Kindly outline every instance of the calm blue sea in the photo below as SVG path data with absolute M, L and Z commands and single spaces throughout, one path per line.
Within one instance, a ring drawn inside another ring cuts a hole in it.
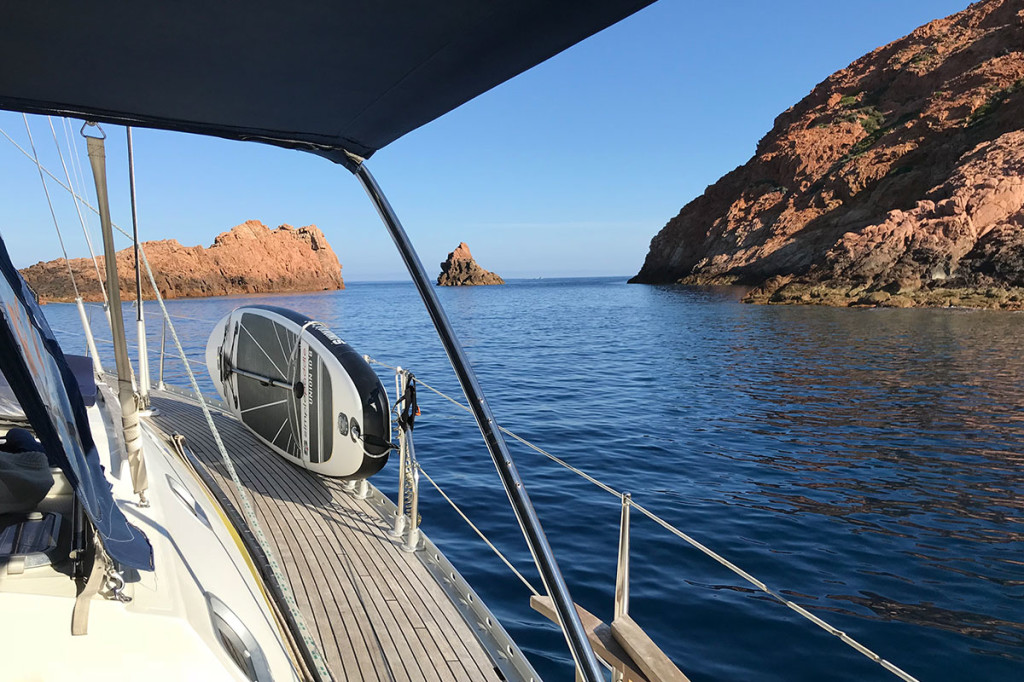
M 520 280 L 504 286 L 439 290 L 501 424 L 619 490 L 924 681 L 1024 680 L 1024 314 L 955 310 L 865 310 L 742 305 L 735 290 L 625 284 L 624 278 Z M 630 612 L 694 680 L 888 680 L 892 675 L 650 522 L 634 513 Z M 190 356 L 200 361 L 212 323 L 235 306 L 259 302 L 294 308 L 328 324 L 361 353 L 413 370 L 424 382 L 460 398 L 456 382 L 411 283 L 368 283 L 322 294 L 171 301 L 169 305 Z M 577 602 L 608 621 L 611 617 L 620 503 L 617 498 L 510 440 L 514 454 Z M 422 416 L 417 422 L 415 450 L 425 468 L 536 585 L 540 582 L 472 418 L 421 389 Z M 421 507 L 424 528 L 484 598 L 548 680 L 572 679 L 568 656 L 558 631 L 529 608 L 527 591 L 428 486 Z M 74 306 L 49 304 L 44 310 L 70 350 L 85 353 Z M 154 374 L 161 333 L 157 308 L 147 305 Z M 374 479 L 382 489 L 395 491 L 396 461 Z M 167 382 L 185 385 L 181 362 L 167 363 Z M 203 367 L 196 365 L 207 389 L 213 392 Z

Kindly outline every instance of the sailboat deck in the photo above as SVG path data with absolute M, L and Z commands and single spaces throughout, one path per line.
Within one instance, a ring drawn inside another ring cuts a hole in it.
M 429 680 L 502 680 L 474 631 L 418 556 L 400 550 L 400 541 L 387 535 L 388 525 L 370 501 L 355 498 L 338 480 L 319 476 L 288 463 L 272 452 L 234 419 L 212 409 L 215 422 L 269 542 L 286 575 L 305 622 L 310 629 L 334 679 L 356 681 Z M 147 419 L 167 434 L 178 433 L 237 508 L 241 507 L 200 407 L 176 396 L 156 391 L 151 402 L 159 413 Z

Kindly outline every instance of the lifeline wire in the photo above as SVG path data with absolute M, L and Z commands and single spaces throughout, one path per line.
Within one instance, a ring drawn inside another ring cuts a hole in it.
M 50 327 L 55 331 L 65 334 L 80 336 L 85 337 L 86 335 L 82 332 L 55 327 Z M 185 361 L 189 363 L 203 367 L 207 367 L 205 361 L 198 360 L 186 357 Z M 113 340 L 101 337 L 94 337 L 94 341 L 106 344 L 113 345 Z M 138 345 L 136 341 L 126 340 L 127 346 L 132 349 L 137 349 Z
M 653 521 L 770 596 L 816 625 L 906 682 L 919 682 L 916 678 L 871 650 L 844 632 L 836 628 L 798 604 L 784 597 L 777 591 L 747 572 L 636 502 L 631 502 L 632 506 Z M 622 493 L 504 428 L 499 426 L 499 430 L 542 455 L 582 477 L 603 490 L 620 498 L 624 497 Z M 430 386 L 417 377 L 417 383 L 466 411 L 471 410 L 455 399 Z M 370 359 L 372 363 L 387 367 L 391 367 L 384 363 Z
M 416 466 L 423 475 L 438 492 L 453 508 L 463 519 L 494 552 L 498 557 L 513 573 L 535 596 L 541 596 L 539 592 L 510 562 L 501 552 L 484 534 L 464 513 L 456 504 L 426 472 L 418 462 Z

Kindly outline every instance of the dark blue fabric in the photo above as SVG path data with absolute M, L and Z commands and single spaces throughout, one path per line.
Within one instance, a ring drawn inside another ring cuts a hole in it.
M 257 141 L 322 153 L 340 163 L 347 163 L 343 150 L 366 157 L 393 141 L 649 4 L 652 0 L 423 0 L 284 2 L 280 0 L 248 0 L 244 2 L 106 0 L 83 11 L 81 0 L 48 0 L 44 2 L 3 2 L 0 38 L 0 108 Z M 629 131 L 605 144 L 628 148 Z
M 17 453 L 34 451 L 38 452 L 43 451 L 40 443 L 28 430 L 19 428 L 13 428 L 8 431 L 4 438 L 4 442 L 0 446 L 0 450 L 11 453 Z
M 41 452 L 45 452 L 43 446 L 28 430 L 20 428 L 11 428 L 4 438 L 4 442 L 0 446 L 0 451 L 8 453 Z M 47 454 L 47 460 L 50 467 L 60 466 L 59 462 L 55 461 Z
M 97 393 L 97 388 L 93 361 L 90 357 L 70 354 L 65 354 L 65 358 L 72 372 L 75 377 L 83 399 L 85 406 L 89 407 L 95 404 Z
M 78 494 L 86 514 L 96 528 L 110 557 L 123 566 L 146 570 L 153 569 L 152 548 L 142 531 L 130 525 L 113 500 L 111 486 L 105 477 L 89 426 L 85 405 L 77 382 L 31 291 L 12 264 L 4 244 L 0 239 L 0 340 L 0 367 L 50 460 L 60 467 Z

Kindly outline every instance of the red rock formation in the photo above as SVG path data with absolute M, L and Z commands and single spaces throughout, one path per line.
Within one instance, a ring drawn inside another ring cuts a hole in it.
M 1022 257 L 1021 166 L 1024 150 L 1024 11 L 1019 0 L 984 0 L 946 19 L 933 21 L 901 39 L 877 49 L 820 83 L 806 98 L 779 116 L 749 162 L 726 175 L 688 205 L 653 239 L 644 267 L 632 281 L 751 284 L 755 301 L 907 305 L 959 304 L 1024 307 L 1024 261 Z
M 314 225 L 299 228 L 283 225 L 273 230 L 256 220 L 249 220 L 217 236 L 210 248 L 184 246 L 174 239 L 144 242 L 143 246 L 161 293 L 166 298 L 191 297 L 280 292 L 302 292 L 344 289 L 340 264 L 322 232 Z M 73 301 L 74 295 L 65 260 L 60 259 L 29 266 L 20 272 L 41 301 Z M 90 301 L 103 300 L 92 259 L 71 259 L 70 264 L 83 299 Z M 117 264 L 123 300 L 135 300 L 134 252 L 129 248 L 117 253 Z M 143 272 L 143 297 L 153 292 L 148 278 Z M 99 257 L 99 269 L 104 273 L 104 258 Z
M 468 245 L 464 242 L 460 242 L 459 246 L 452 252 L 448 254 L 448 258 L 441 265 L 442 272 L 438 275 L 437 284 L 441 286 L 496 285 L 505 283 L 501 277 L 494 273 L 486 270 L 479 266 L 472 257 Z

